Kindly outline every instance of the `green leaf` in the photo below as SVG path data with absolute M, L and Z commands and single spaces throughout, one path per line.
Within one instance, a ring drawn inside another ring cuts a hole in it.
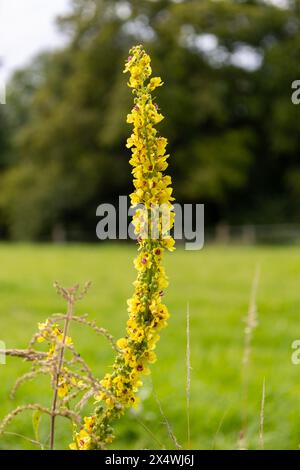
M 38 410 L 37 410 L 33 412 L 32 419 L 33 428 L 34 432 L 35 440 L 40 443 L 41 448 L 43 448 L 42 442 L 41 444 L 40 442 L 39 433 L 39 429 L 41 420 L 42 412 Z

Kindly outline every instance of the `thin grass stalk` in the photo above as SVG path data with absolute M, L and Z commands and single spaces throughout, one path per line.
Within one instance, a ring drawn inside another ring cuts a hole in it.
M 31 362 L 37 361 L 47 357 L 47 353 L 31 350 L 33 349 L 0 349 L 0 355 L 4 355 L 12 357 L 18 357 Z
M 244 338 L 244 348 L 242 364 L 242 390 L 243 396 L 242 419 L 242 427 L 240 433 L 238 446 L 240 450 L 247 450 L 247 442 L 248 414 L 248 404 L 249 382 L 249 371 L 252 348 L 253 331 L 257 326 L 257 306 L 256 302 L 258 286 L 259 283 L 260 269 L 257 265 L 253 280 L 249 304 L 248 313 L 246 319 L 246 324 Z
M 67 409 L 63 410 L 57 410 L 54 412 L 51 410 L 38 404 L 29 404 L 18 407 L 12 411 L 1 421 L 0 426 L 0 436 L 4 431 L 4 430 L 8 424 L 12 421 L 12 419 L 21 413 L 28 410 L 39 411 L 52 417 L 53 413 L 57 416 L 65 417 L 69 419 L 73 422 L 80 423 L 80 416 L 76 413 L 72 411 Z
M 187 370 L 186 385 L 186 404 L 187 426 L 187 443 L 189 449 L 190 447 L 190 400 L 191 378 L 191 364 L 190 341 L 190 316 L 189 303 L 187 304 L 186 323 L 186 366 Z
M 159 445 L 164 451 L 165 447 L 158 439 L 148 426 L 136 415 L 134 415 L 134 416 L 136 420 L 141 426 L 158 445 Z
M 30 443 L 40 448 L 40 450 L 44 450 L 44 445 L 39 442 L 33 439 L 29 438 L 28 437 L 18 433 L 5 431 L 4 433 L 3 431 L 3 435 L 13 436 L 21 438 Z
M 223 414 L 221 418 L 215 434 L 212 442 L 212 446 L 211 450 L 215 450 L 215 449 L 217 438 L 220 432 L 226 417 L 228 413 L 228 409 L 226 409 Z
M 260 419 L 260 433 L 259 438 L 260 446 L 261 450 L 264 450 L 264 427 L 265 407 L 265 401 L 266 393 L 265 382 L 265 378 L 263 379 L 262 394 L 261 406 Z
M 163 422 L 166 428 L 170 439 L 174 444 L 177 450 L 181 450 L 182 448 L 183 447 L 179 444 L 177 439 L 174 433 L 170 423 L 166 416 L 164 412 L 160 401 L 153 387 L 153 393 L 159 409 L 161 415 L 163 420 Z

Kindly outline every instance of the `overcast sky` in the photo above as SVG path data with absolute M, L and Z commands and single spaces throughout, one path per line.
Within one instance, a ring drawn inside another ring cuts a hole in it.
M 13 70 L 25 64 L 39 51 L 45 49 L 53 48 L 63 44 L 64 38 L 60 35 L 55 26 L 54 20 L 56 15 L 67 11 L 69 4 L 69 0 L 0 0 L 0 76 L 7 78 Z

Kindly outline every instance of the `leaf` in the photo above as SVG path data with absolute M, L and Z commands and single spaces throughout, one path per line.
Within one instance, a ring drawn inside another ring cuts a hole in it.
M 42 442 L 41 444 L 40 442 L 39 433 L 39 429 L 41 420 L 42 412 L 39 410 L 35 410 L 33 413 L 32 417 L 32 421 L 35 438 L 36 441 L 40 443 L 41 448 L 43 448 Z

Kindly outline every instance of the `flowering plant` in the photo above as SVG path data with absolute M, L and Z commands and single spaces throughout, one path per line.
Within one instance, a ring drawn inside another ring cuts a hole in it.
M 128 85 L 134 94 L 134 106 L 126 121 L 133 125 L 133 132 L 127 141 L 127 147 L 132 149 L 132 157 L 129 163 L 133 166 L 134 185 L 135 189 L 131 196 L 132 205 L 138 208 L 133 218 L 138 244 L 138 254 L 134 262 L 138 274 L 134 286 L 134 294 L 128 301 L 129 318 L 127 322 L 126 336 L 117 341 L 119 352 L 116 357 L 112 373 L 106 374 L 101 383 L 105 390 L 96 396 L 96 413 L 87 419 L 86 424 L 75 436 L 75 441 L 70 447 L 74 449 L 100 449 L 113 440 L 111 423 L 122 415 L 126 408 L 137 405 L 138 401 L 137 392 L 142 385 L 141 377 L 150 373 L 148 366 L 156 361 L 155 347 L 159 339 L 159 331 L 166 326 L 169 313 L 167 308 L 161 300 L 168 282 L 162 262 L 165 249 L 172 251 L 174 247 L 174 239 L 168 234 L 173 224 L 171 177 L 163 174 L 168 165 L 166 151 L 167 139 L 159 136 L 154 126 L 164 119 L 152 97 L 152 92 L 163 84 L 160 77 L 152 77 L 151 61 L 141 45 L 131 48 L 124 72 L 130 74 Z
M 170 314 L 162 299 L 168 282 L 163 265 L 163 255 L 165 250 L 174 251 L 174 239 L 169 235 L 174 222 L 173 201 L 170 176 L 163 174 L 168 167 L 166 150 L 167 140 L 159 135 L 155 127 L 163 118 L 153 97 L 153 90 L 163 85 L 160 77 L 152 77 L 151 62 L 149 55 L 145 52 L 142 46 L 135 46 L 131 50 L 123 72 L 130 74 L 128 85 L 132 90 L 134 97 L 134 106 L 127 118 L 127 122 L 133 125 L 133 131 L 127 142 L 127 147 L 133 151 L 130 161 L 132 167 L 134 191 L 131 195 L 131 203 L 136 209 L 133 219 L 138 246 L 138 253 L 134 263 L 137 273 L 133 296 L 127 301 L 129 318 L 127 322 L 126 334 L 115 343 L 110 335 L 85 319 L 79 320 L 106 336 L 116 350 L 116 356 L 111 373 L 107 373 L 101 381 L 95 379 L 83 361 L 75 352 L 72 340 L 67 334 L 70 321 L 76 320 L 70 308 L 65 316 L 59 319 L 64 321 L 64 330 L 59 329 L 53 318 L 39 325 L 39 331 L 35 337 L 34 342 L 49 342 L 50 349 L 38 364 L 40 369 L 45 366 L 45 359 L 52 379 L 54 394 L 52 409 L 48 412 L 52 418 L 51 437 L 51 449 L 54 442 L 54 423 L 56 414 L 65 413 L 77 424 L 71 449 L 78 450 L 90 450 L 103 449 L 114 440 L 112 423 L 123 415 L 127 408 L 136 406 L 138 402 L 137 392 L 142 385 L 142 377 L 150 373 L 149 365 L 156 361 L 155 347 L 159 339 L 159 331 L 166 326 Z M 69 406 L 71 399 L 81 392 L 85 392 L 77 410 L 93 395 L 96 403 L 94 414 L 83 419 L 83 425 L 78 424 L 78 415 L 71 412 Z M 59 292 L 73 305 L 77 291 L 66 291 L 59 287 Z M 77 362 L 84 367 L 84 376 L 79 376 L 67 366 Z M 74 355 L 70 360 L 65 359 L 65 351 L 69 351 Z M 32 356 L 33 350 L 29 349 L 30 360 L 36 361 L 36 356 Z

